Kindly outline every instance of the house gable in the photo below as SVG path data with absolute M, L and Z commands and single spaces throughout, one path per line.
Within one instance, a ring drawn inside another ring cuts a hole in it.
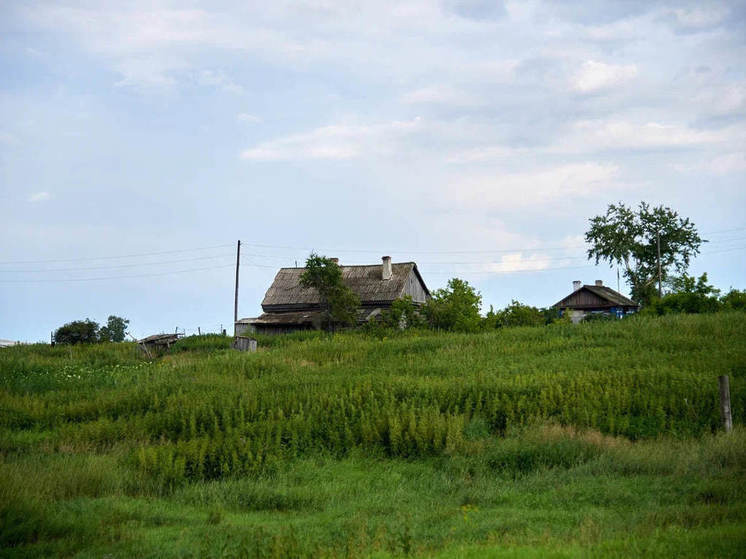
M 636 308 L 640 305 L 619 293 L 605 286 L 591 285 L 584 285 L 552 306 L 559 308 L 565 308 L 582 310 L 599 309 L 624 308 Z

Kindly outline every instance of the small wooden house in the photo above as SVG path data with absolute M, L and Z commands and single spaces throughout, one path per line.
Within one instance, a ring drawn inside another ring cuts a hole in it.
M 601 280 L 596 280 L 594 285 L 584 285 L 579 281 L 573 281 L 573 292 L 552 306 L 558 308 L 562 314 L 569 313 L 573 323 L 578 323 L 588 314 L 608 314 L 621 318 L 626 315 L 637 312 L 640 308 L 637 303 L 618 292 L 604 285 Z
M 235 335 L 251 332 L 275 334 L 307 329 L 317 329 L 322 325 L 323 311 L 319 295 L 315 289 L 302 287 L 299 280 L 306 268 L 281 268 L 266 293 L 262 305 L 263 314 L 256 318 L 240 319 L 235 326 Z M 367 265 L 340 265 L 343 283 L 359 297 L 361 304 L 358 314 L 358 323 L 362 324 L 373 319 L 383 311 L 389 308 L 396 299 L 409 295 L 415 304 L 424 304 L 431 295 L 414 262 L 392 263 L 390 257 L 384 256 L 381 264 Z

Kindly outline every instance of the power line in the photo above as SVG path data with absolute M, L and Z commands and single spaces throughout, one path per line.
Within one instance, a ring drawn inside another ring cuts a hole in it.
M 219 266 L 196 268 L 158 273 L 117 276 L 98 277 L 88 278 L 43 279 L 31 280 L 0 280 L 0 283 L 43 283 L 66 282 L 89 281 L 94 281 L 116 279 L 123 279 L 138 278 L 162 276 L 176 274 L 203 271 L 220 269 L 229 267 L 233 267 L 233 264 Z
M 231 244 L 224 244 L 205 247 L 192 248 L 143 253 L 136 253 L 125 255 L 109 256 L 87 257 L 68 259 L 27 260 L 17 261 L 2 261 L 0 264 L 19 264 L 42 263 L 47 263 L 70 262 L 96 260 L 117 259 L 144 256 L 148 256 L 168 254 L 198 251 L 229 247 L 234 246 Z
M 4 270 L 0 269 L 0 273 L 38 273 L 49 272 L 72 271 L 84 271 L 108 269 L 117 269 L 133 267 L 158 265 L 204 260 L 224 258 L 231 255 L 222 254 L 222 255 L 191 258 L 174 260 L 160 261 L 140 263 L 135 263 L 106 266 L 100 266 L 76 268 L 66 268 L 27 270 Z

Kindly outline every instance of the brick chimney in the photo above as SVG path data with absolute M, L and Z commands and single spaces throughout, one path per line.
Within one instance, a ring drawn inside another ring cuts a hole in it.
M 576 280 L 574 281 L 573 282 L 573 291 L 576 291 L 582 288 L 582 283 L 580 280 Z
M 599 287 L 603 286 L 603 281 L 601 280 L 595 280 L 595 286 L 599 286 Z
M 382 280 L 387 280 L 391 279 L 392 275 L 392 265 L 390 256 L 382 256 Z
M 329 258 L 329 260 L 333 262 L 333 263 L 338 265 L 339 263 L 339 258 Z

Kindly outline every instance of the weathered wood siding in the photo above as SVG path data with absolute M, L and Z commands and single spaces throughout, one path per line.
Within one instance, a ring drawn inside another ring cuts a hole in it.
M 559 307 L 582 308 L 601 308 L 614 306 L 614 304 L 584 289 L 580 289 L 562 300 L 557 306 Z
M 403 291 L 404 295 L 410 295 L 414 302 L 422 303 L 426 303 L 426 293 L 425 289 L 416 273 L 412 269 L 408 275 Z

